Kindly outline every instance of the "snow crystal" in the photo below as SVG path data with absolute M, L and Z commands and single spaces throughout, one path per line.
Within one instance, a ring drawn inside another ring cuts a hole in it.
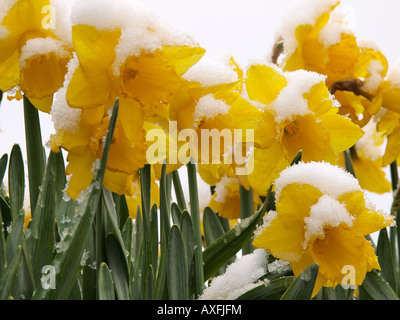
M 204 87 L 213 86 L 226 83 L 232 83 L 238 81 L 237 73 L 228 66 L 222 63 L 220 63 L 209 58 L 210 57 L 203 56 L 200 60 L 183 75 L 183 78 L 189 81 L 198 82 Z
M 290 270 L 291 267 L 289 262 L 282 260 L 277 259 L 277 260 L 274 261 L 268 264 L 267 268 L 269 273 L 282 273 L 287 271 Z
M 217 99 L 216 100 L 212 94 L 207 94 L 199 99 L 195 108 L 194 115 L 194 123 L 198 123 L 202 119 L 208 119 L 213 118 L 220 114 L 225 114 L 229 111 L 230 107 L 224 101 Z
M 264 229 L 270 226 L 272 221 L 277 217 L 277 212 L 272 210 L 271 210 L 263 218 L 263 222 L 254 232 L 254 237 L 258 237 Z
M 267 252 L 263 249 L 256 249 L 253 253 L 245 255 L 227 267 L 226 272 L 212 280 L 211 285 L 205 289 L 203 293 L 199 298 L 199 300 L 231 300 L 235 299 L 244 293 L 259 285 L 258 281 L 260 277 L 264 275 L 267 262 Z
M 319 199 L 317 203 L 310 208 L 310 215 L 304 218 L 305 224 L 305 240 L 303 244 L 305 250 L 310 239 L 314 239 L 318 238 L 322 239 L 325 237 L 324 228 L 329 226 L 330 227 L 337 227 L 343 223 L 348 226 L 352 226 L 354 218 L 347 210 L 345 204 L 341 203 L 327 195 L 322 195 Z
M 303 95 L 309 91 L 312 86 L 321 82 L 325 82 L 325 76 L 317 73 L 304 70 L 299 70 L 291 72 L 284 72 L 288 84 L 283 88 L 278 96 L 271 104 L 272 108 L 276 113 L 275 121 L 282 122 L 285 120 L 293 120 L 294 116 L 299 116 L 307 114 L 312 112 L 308 108 L 308 104 Z
M 350 173 L 339 167 L 330 164 L 326 162 L 311 162 L 307 163 L 301 162 L 282 171 L 279 177 L 276 179 L 275 184 L 276 199 L 278 199 L 283 188 L 291 183 L 308 184 L 313 186 L 320 190 L 323 194 L 328 195 L 335 199 L 336 199 L 341 195 L 349 192 L 362 190 L 358 182 Z

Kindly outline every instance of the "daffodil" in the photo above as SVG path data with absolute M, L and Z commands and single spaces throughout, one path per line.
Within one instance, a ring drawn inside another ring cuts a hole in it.
M 257 128 L 255 132 L 255 146 L 250 156 L 253 169 L 246 179 L 249 185 L 253 187 L 259 194 L 265 193 L 271 183 L 278 175 L 280 171 L 287 167 L 297 153 L 302 149 L 304 161 L 327 161 L 334 164 L 338 163 L 338 154 L 354 145 L 363 134 L 362 130 L 349 119 L 338 114 L 338 104 L 325 85 L 325 77 L 317 73 L 301 70 L 290 72 L 285 72 L 273 65 L 261 63 L 255 63 L 247 69 L 245 83 L 249 102 L 257 106 L 263 113 L 263 125 Z
M 264 223 L 257 232 L 253 245 L 259 248 L 264 248 L 275 257 L 289 262 L 296 277 L 312 263 L 318 263 L 319 270 L 314 289 L 313 295 L 317 294 L 322 286 L 335 286 L 342 283 L 344 276 L 348 273 L 343 271 L 349 266 L 354 268 L 355 279 L 352 285 L 360 285 L 363 281 L 367 272 L 380 267 L 373 248 L 370 242 L 366 240 L 365 236 L 393 224 L 393 217 L 375 209 L 365 196 L 356 179 L 349 173 L 338 167 L 322 162 L 301 163 L 285 169 L 275 182 L 276 202 L 276 211 L 270 211 L 265 218 Z
M 209 203 L 209 207 L 214 211 L 218 212 L 219 216 L 230 219 L 241 219 L 240 204 L 240 185 L 238 179 L 234 178 L 226 177 L 222 177 L 221 179 L 215 186 L 214 192 Z M 253 194 L 253 204 L 254 208 L 257 208 L 257 205 L 260 204 L 260 199 L 257 194 Z
M 391 184 L 386 177 L 385 173 L 382 169 L 383 165 L 383 158 L 385 151 L 385 144 L 386 138 L 384 134 L 377 131 L 377 125 L 373 117 L 372 119 L 363 128 L 365 132 L 364 136 L 350 149 L 350 155 L 355 175 L 360 183 L 361 188 L 373 192 L 380 194 L 392 191 L 391 190 Z
M 60 102 L 53 113 L 57 119 L 64 114 L 60 108 L 76 114 L 77 125 L 71 127 L 62 121 L 58 121 L 60 125 L 52 139 L 54 151 L 61 147 L 68 150 L 68 158 L 67 173 L 70 177 L 67 193 L 74 199 L 88 186 L 93 176 L 91 168 L 102 153 L 102 140 L 106 132 L 109 116 L 109 108 L 113 105 L 115 100 L 119 99 L 119 113 L 112 143 L 110 148 L 104 182 L 105 187 L 120 194 L 133 195 L 136 191 L 134 184 L 137 179 L 137 171 L 151 160 L 146 158 L 147 143 L 146 138 L 147 132 L 163 124 L 168 118 L 168 105 L 181 80 L 181 76 L 204 55 L 204 49 L 200 48 L 189 38 L 167 28 L 159 22 L 157 18 L 143 6 L 135 2 L 128 4 L 123 1 L 117 1 L 109 11 L 107 6 L 101 6 L 93 19 L 93 7 L 85 3 L 77 3 L 72 10 L 72 40 L 76 55 L 70 65 L 60 97 Z
M 59 26 L 55 22 L 57 10 L 50 0 L 17 0 L 4 3 L 3 14 L 0 18 L 1 23 L 0 36 L 0 69 L 1 75 L 0 88 L 4 93 L 17 87 L 25 94 L 37 109 L 49 113 L 53 99 L 53 94 L 62 86 L 67 69 L 67 63 L 72 57 L 72 47 L 67 35 L 62 34 L 59 30 Z
M 281 61 L 275 61 L 286 71 L 292 71 L 302 69 L 317 72 L 326 76 L 326 85 L 334 92 L 337 99 L 341 104 L 340 113 L 344 115 L 349 115 L 355 123 L 359 123 L 362 126 L 366 124 L 371 116 L 377 112 L 381 105 L 381 98 L 382 82 L 388 68 L 387 60 L 374 43 L 358 40 L 340 10 L 340 0 L 325 0 L 311 5 L 307 2 L 301 3 L 302 9 L 295 11 L 291 11 L 282 27 L 280 40 L 283 47 Z

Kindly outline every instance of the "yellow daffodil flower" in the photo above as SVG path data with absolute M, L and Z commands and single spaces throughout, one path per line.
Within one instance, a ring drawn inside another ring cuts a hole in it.
M 356 179 L 350 174 L 338 167 L 322 162 L 301 163 L 285 169 L 275 182 L 276 202 L 276 211 L 270 211 L 265 218 L 264 223 L 257 232 L 253 245 L 259 248 L 264 248 L 275 257 L 289 262 L 296 277 L 312 263 L 318 263 L 319 271 L 314 289 L 313 295 L 317 294 L 322 286 L 335 286 L 342 283 L 343 278 L 348 273 L 343 271 L 345 266 L 354 268 L 355 273 L 354 285 L 360 285 L 363 281 L 367 272 L 374 268 L 379 269 L 378 261 L 370 242 L 366 240 L 365 236 L 393 224 L 392 216 L 376 210 L 373 206 L 365 197 Z
M 263 127 L 258 128 L 255 132 L 255 147 L 251 155 L 254 165 L 253 171 L 247 178 L 248 183 L 260 194 L 265 193 L 271 183 L 277 176 L 290 162 L 297 153 L 302 149 L 304 161 L 327 161 L 335 164 L 339 161 L 337 154 L 353 146 L 363 134 L 362 130 L 350 120 L 338 114 L 337 102 L 329 92 L 324 82 L 325 78 L 317 73 L 300 70 L 292 72 L 284 72 L 277 67 L 266 64 L 252 64 L 247 71 L 245 83 L 248 97 L 263 112 L 265 121 Z M 271 118 L 273 123 L 271 129 Z
M 388 68 L 388 64 L 385 57 L 374 44 L 369 43 L 358 40 L 343 17 L 340 13 L 340 0 L 327 0 L 320 2 L 312 8 L 308 8 L 309 14 L 302 12 L 301 16 L 292 11 L 288 16 L 289 20 L 282 27 L 281 41 L 283 45 L 283 53 L 281 61 L 277 62 L 285 71 L 293 71 L 302 69 L 317 72 L 326 76 L 326 85 L 334 93 L 341 106 L 339 112 L 344 115 L 349 115 L 353 121 L 361 126 L 365 125 L 371 116 L 377 112 L 381 105 L 381 97 L 382 83 Z M 306 1 L 302 6 L 307 7 Z
M 51 108 L 54 93 L 62 86 L 67 69 L 67 63 L 72 57 L 72 47 L 67 38 L 58 32 L 56 23 L 52 24 L 57 13 L 54 6 L 52 6 L 49 0 L 19 0 L 15 1 L 7 1 L 4 15 L 0 17 L 1 22 L 0 37 L 0 71 L 2 75 L 0 81 L 0 90 L 6 92 L 18 86 L 29 99 L 37 109 L 49 113 Z

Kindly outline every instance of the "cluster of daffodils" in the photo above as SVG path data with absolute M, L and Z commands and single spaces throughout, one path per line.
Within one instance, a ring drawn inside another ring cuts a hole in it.
M 139 170 L 148 163 L 152 166 L 153 190 L 157 191 L 157 182 L 164 162 L 168 173 L 178 169 L 192 159 L 198 164 L 198 171 L 204 181 L 215 188 L 208 206 L 227 219 L 240 219 L 240 187 L 253 191 L 253 206 L 258 206 L 272 183 L 276 193 L 276 211 L 269 213 L 253 245 L 266 249 L 277 258 L 288 261 L 296 275 L 316 261 L 320 266 L 315 293 L 324 285 L 335 285 L 342 281 L 342 266 L 353 265 L 357 270 L 357 284 L 361 284 L 367 271 L 380 266 L 365 236 L 392 224 L 391 218 L 375 210 L 364 198 L 363 189 L 381 193 L 391 190 L 382 168 L 396 160 L 400 153 L 400 77 L 397 70 L 390 70 L 385 57 L 374 44 L 357 39 L 341 14 L 339 0 L 316 1 L 292 12 L 284 23 L 271 59 L 251 62 L 244 68 L 231 57 L 222 62 L 210 60 L 203 49 L 190 36 L 180 33 L 164 24 L 142 4 L 132 1 L 78 0 L 70 10 L 58 0 L 6 0 L 0 10 L 0 89 L 11 98 L 25 96 L 37 109 L 51 114 L 56 132 L 51 138 L 51 150 L 67 150 L 67 195 L 75 201 L 92 182 L 94 169 L 102 155 L 104 141 L 114 101 L 119 100 L 119 112 L 104 178 L 104 186 L 112 192 L 126 195 L 133 217 L 140 202 Z M 344 172 L 343 152 L 349 149 L 358 181 Z M 300 150 L 303 162 L 299 165 L 289 166 Z M 154 191 L 154 203 L 159 200 Z

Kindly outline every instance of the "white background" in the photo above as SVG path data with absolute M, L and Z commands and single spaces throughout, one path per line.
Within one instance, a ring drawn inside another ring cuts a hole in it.
M 150 5 L 162 19 L 180 31 L 188 33 L 204 48 L 211 57 L 217 57 L 222 54 L 231 53 L 237 61 L 244 66 L 252 59 L 262 58 L 269 53 L 282 19 L 288 9 L 295 1 L 291 0 L 149 0 L 143 0 Z M 352 26 L 357 37 L 363 39 L 369 39 L 375 42 L 386 56 L 390 65 L 396 64 L 400 55 L 400 0 L 342 0 L 342 6 L 346 6 L 347 11 L 352 19 Z M 13 144 L 18 142 L 25 153 L 24 122 L 22 108 L 22 102 L 10 102 L 4 99 L 0 109 L 0 155 L 10 152 Z M 391 202 L 391 194 L 380 195 L 370 194 L 371 199 L 378 207 L 388 212 Z M 44 143 L 48 142 L 53 129 L 49 115 L 41 113 L 42 132 Z

